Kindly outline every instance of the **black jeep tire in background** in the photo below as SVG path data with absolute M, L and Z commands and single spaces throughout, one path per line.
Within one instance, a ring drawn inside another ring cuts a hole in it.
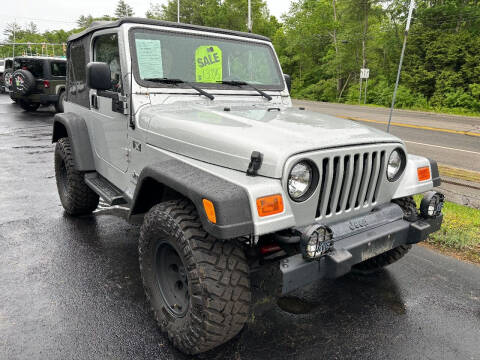
M 402 245 L 364 261 L 352 267 L 352 271 L 359 273 L 370 273 L 375 272 L 385 267 L 398 261 L 406 255 L 412 247 L 411 245 Z M 411 222 L 416 221 L 419 217 L 415 202 L 412 196 L 404 197 L 405 198 L 396 199 L 392 201 L 400 206 L 404 213 L 404 219 Z
M 203 229 L 194 205 L 189 200 L 173 200 L 156 205 L 146 215 L 141 229 L 139 243 L 139 263 L 146 296 L 150 303 L 156 320 L 162 331 L 166 332 L 175 347 L 188 354 L 195 354 L 207 351 L 233 338 L 243 327 L 248 318 L 251 296 L 247 262 L 242 248 L 236 240 L 224 241 L 212 237 Z
M 97 208 L 99 201 L 99 196 L 92 190 L 88 186 L 84 180 L 84 173 L 75 169 L 75 161 L 73 157 L 72 150 L 69 138 L 60 138 L 56 144 L 55 151 L 55 171 L 57 187 L 62 205 L 68 214 L 74 216 L 89 214 Z
M 10 89 L 11 85 L 10 80 L 12 76 L 13 72 L 13 69 L 5 69 L 5 70 L 2 77 L 2 81 L 5 88 L 6 89 Z
M 28 70 L 19 69 L 14 72 L 12 76 L 12 84 L 11 88 L 15 95 L 20 96 L 25 96 L 31 93 L 34 88 L 35 88 L 36 82 L 34 75 Z
M 61 91 L 59 95 L 58 101 L 54 104 L 56 113 L 63 113 L 64 111 L 64 107 L 65 91 Z
M 23 100 L 21 99 L 19 100 L 15 100 L 19 103 L 20 107 L 26 111 L 35 111 L 40 107 L 40 103 L 33 103 L 27 100 Z

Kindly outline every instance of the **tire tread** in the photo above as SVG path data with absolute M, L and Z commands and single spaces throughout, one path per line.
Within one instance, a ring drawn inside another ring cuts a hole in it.
M 194 205 L 185 198 L 161 203 L 153 207 L 145 217 L 140 233 L 139 250 L 139 260 L 145 292 L 156 320 L 162 330 L 167 333 L 174 346 L 186 353 L 193 354 L 204 352 L 228 341 L 241 331 L 249 315 L 249 307 L 251 296 L 247 262 L 243 251 L 235 240 L 225 241 L 214 238 L 203 229 Z M 191 304 L 187 316 L 189 316 L 188 325 L 179 331 L 174 325 L 171 317 L 165 315 L 165 310 L 157 309 L 152 305 L 150 289 L 145 272 L 144 263 L 155 234 L 172 237 L 182 250 L 191 288 Z
M 76 170 L 70 139 L 65 137 L 58 140 L 55 149 L 55 169 L 57 185 L 59 193 L 60 195 L 62 193 L 60 181 L 61 181 L 60 170 L 60 165 L 62 160 L 64 161 L 67 172 L 67 191 L 64 195 L 65 197 L 60 196 L 62 204 L 65 210 L 69 215 L 76 216 L 89 214 L 97 208 L 99 201 L 99 196 L 92 190 L 88 186 L 85 182 L 83 172 Z

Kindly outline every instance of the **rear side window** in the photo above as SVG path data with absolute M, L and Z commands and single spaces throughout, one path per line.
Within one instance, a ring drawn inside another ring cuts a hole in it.
M 85 54 L 85 50 L 83 45 L 76 46 L 72 46 L 71 51 L 71 63 L 70 74 L 74 84 L 77 85 L 82 84 L 82 85 L 86 83 L 86 69 Z
M 43 77 L 43 62 L 35 59 L 15 59 L 14 62 L 14 68 L 13 66 L 14 71 L 21 69 L 30 71 L 34 76 L 34 77 L 38 78 Z
M 50 66 L 51 66 L 51 75 L 53 76 L 62 77 L 66 76 L 66 62 L 52 62 Z
M 111 75 L 111 91 L 118 92 L 122 92 L 122 76 L 121 71 L 119 49 L 118 38 L 117 34 L 110 34 L 106 35 L 101 35 L 96 38 L 94 42 L 94 61 L 107 63 L 110 69 Z
M 86 47 L 90 39 L 87 37 L 77 41 L 71 42 L 67 50 L 67 60 L 68 58 L 67 67 L 67 101 L 69 101 L 85 107 L 90 107 L 88 89 L 86 81 L 86 67 L 88 56 L 88 50 Z

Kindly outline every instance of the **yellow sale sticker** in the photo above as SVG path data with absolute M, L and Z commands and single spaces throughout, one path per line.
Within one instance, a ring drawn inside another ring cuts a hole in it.
M 209 83 L 213 83 L 222 81 L 223 77 L 222 72 L 222 52 L 220 48 L 216 46 L 201 46 L 196 49 L 195 55 L 196 71 L 196 82 Z

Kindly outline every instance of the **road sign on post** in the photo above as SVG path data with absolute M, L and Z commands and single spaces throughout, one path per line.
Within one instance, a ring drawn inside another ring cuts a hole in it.
M 364 78 L 365 80 L 365 88 L 364 90 L 365 94 L 364 103 L 366 103 L 367 91 L 367 87 L 369 75 L 369 69 L 367 68 L 361 68 L 360 71 L 360 84 L 359 99 L 359 103 L 361 102 L 362 90 L 362 83 Z
M 369 77 L 369 69 L 367 68 L 361 68 L 360 71 L 360 78 L 363 79 L 368 79 Z

